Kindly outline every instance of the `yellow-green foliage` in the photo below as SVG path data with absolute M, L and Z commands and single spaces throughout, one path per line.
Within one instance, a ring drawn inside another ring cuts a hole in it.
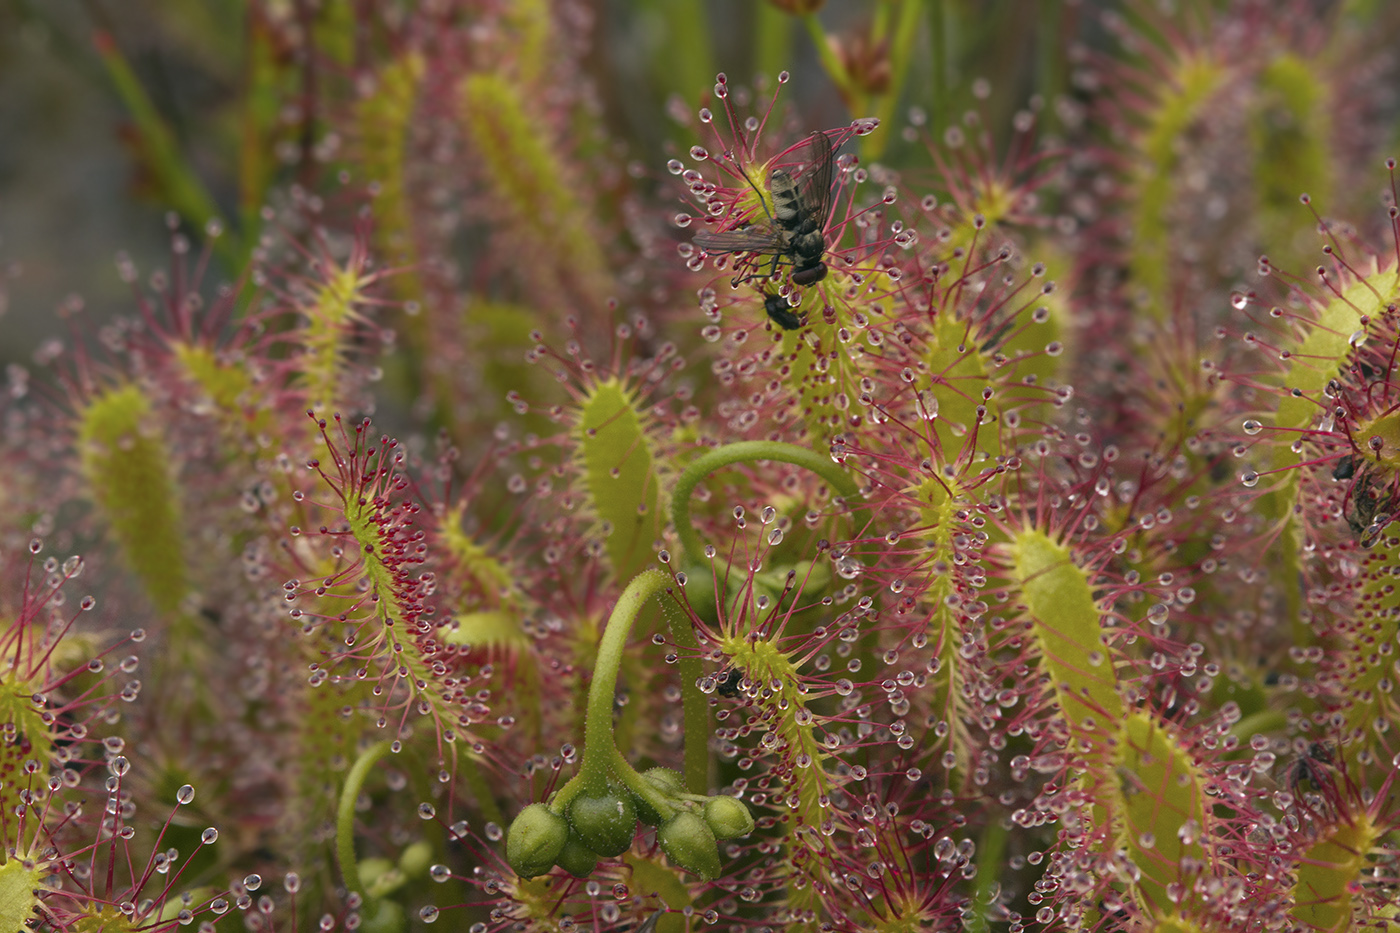
M 1074 564 L 1068 548 L 1039 531 L 1028 529 L 1017 535 L 1013 545 L 1016 572 L 1033 625 L 1033 632 L 1043 664 L 1049 674 L 1060 708 L 1074 735 L 1089 737 L 1099 748 L 1082 759 L 1087 763 L 1104 762 L 1106 753 L 1101 738 L 1105 731 L 1124 719 L 1112 661 L 1102 639 L 1098 612 L 1086 573 Z
M 727 638 L 720 644 L 734 669 L 752 682 L 782 685 L 772 691 L 772 696 L 760 700 L 768 728 L 777 735 L 785 758 L 795 763 L 786 791 L 797 798 L 795 805 L 790 804 L 791 819 L 784 822 L 787 852 L 793 866 L 794 878 L 802 876 L 808 883 L 788 884 L 787 893 L 788 907 L 795 912 L 820 909 L 820 901 L 811 882 L 822 880 L 814 856 L 831 844 L 829 836 L 820 829 L 830 816 L 821 802 L 828 799 L 834 785 L 825 765 L 828 757 L 815 733 L 815 721 L 798 686 L 798 671 L 774 642 L 767 640 L 754 641 L 741 635 Z M 816 928 L 814 924 L 789 924 L 789 930 L 802 931 Z
M 197 413 L 213 415 L 226 430 L 234 442 L 243 446 L 256 445 L 259 438 L 267 438 L 271 429 L 272 413 L 260 396 L 247 367 L 237 362 L 223 360 L 209 347 L 197 344 L 175 343 L 172 348 L 175 359 L 188 380 L 199 393 L 194 408 Z
M 91 499 L 98 505 L 123 555 L 157 609 L 166 614 L 175 613 L 187 590 L 187 570 L 181 525 L 179 496 L 167 447 L 152 417 L 152 402 L 137 384 L 127 384 L 104 390 L 89 400 L 78 413 L 78 441 L 83 473 Z
M 1328 170 L 1330 158 L 1326 142 L 1331 133 L 1326 88 L 1316 77 L 1319 71 L 1315 64 L 1292 54 L 1284 54 L 1273 60 L 1259 76 L 1258 107 L 1252 116 L 1251 135 L 1254 152 L 1253 178 L 1256 185 L 1259 212 L 1258 229 L 1264 251 L 1281 268 L 1306 268 L 1314 254 L 1311 249 L 1299 249 L 1295 242 L 1299 234 L 1311 234 L 1314 222 L 1310 213 L 1299 202 L 1299 194 L 1309 193 L 1317 204 L 1330 204 L 1332 183 Z
M 478 350 L 480 384 L 472 388 L 483 417 L 508 418 L 518 422 L 519 416 L 509 410 L 506 401 L 507 392 L 514 391 L 528 399 L 547 398 L 551 389 L 541 368 L 525 362 L 526 352 L 533 344 L 530 334 L 540 326 L 541 314 L 526 306 L 478 300 L 466 305 L 465 314 L 468 335 Z M 525 416 L 523 429 L 545 432 L 549 424 L 542 414 L 532 412 Z
M 1123 817 L 1116 822 L 1118 847 L 1125 848 L 1143 873 L 1137 883 L 1154 913 L 1166 910 L 1172 902 L 1166 897 L 1168 885 L 1186 882 L 1190 874 L 1182 871 L 1182 859 L 1189 859 L 1201 864 L 1206 855 L 1200 840 L 1207 835 L 1208 819 L 1205 777 L 1186 748 L 1164 724 L 1143 713 L 1133 711 L 1122 724 L 1117 736 L 1117 763 L 1114 771 L 1120 778 L 1112 804 Z
M 988 363 L 972 343 L 976 337 L 969 335 L 966 323 L 949 314 L 940 314 L 935 325 L 934 334 L 926 353 L 930 382 L 920 385 L 936 403 L 937 418 L 932 422 L 941 450 L 940 465 L 958 462 L 977 422 L 976 409 L 982 404 L 981 391 L 988 383 Z M 975 449 L 995 458 L 1001 453 L 998 426 L 985 418 L 978 430 Z
M 349 691 L 329 681 L 314 687 L 303 678 L 298 688 L 302 696 L 296 701 L 295 737 L 290 740 L 296 752 L 292 764 L 295 770 L 294 797 L 287 805 L 284 838 L 302 871 L 311 873 L 320 883 L 333 883 L 333 878 L 321 875 L 322 864 L 328 861 L 329 849 L 323 843 L 325 825 L 334 819 L 339 788 L 356 753 L 356 743 L 363 733 L 364 723 L 357 715 L 345 716 L 345 711 L 363 700 L 364 690 Z
M 517 77 L 524 86 L 531 86 L 547 76 L 551 62 L 550 56 L 552 44 L 551 12 L 549 3 L 544 0 L 514 0 L 503 10 L 506 22 L 512 27 L 514 43 L 514 64 Z
M 527 285 L 546 288 L 576 307 L 599 308 L 607 290 L 605 257 L 589 225 L 586 212 L 568 183 L 571 173 L 559 156 L 558 144 L 541 130 L 547 124 L 528 110 L 515 82 L 499 74 L 477 73 L 463 79 L 460 86 L 462 123 L 500 204 L 509 211 L 512 226 L 526 251 L 520 257 L 520 269 L 528 276 Z
M 379 186 L 374 206 L 376 241 L 388 265 L 407 268 L 392 280 L 399 295 L 405 299 L 422 300 L 421 287 L 416 270 L 411 268 L 418 260 L 406 178 L 408 131 L 425 69 L 424 58 L 416 52 L 410 52 L 386 64 L 377 74 L 375 91 L 359 102 L 356 115 L 362 150 L 363 172 Z
M 1364 554 L 1354 615 L 1338 645 L 1333 650 L 1339 669 L 1339 683 L 1346 699 L 1342 707 L 1349 735 L 1359 738 L 1345 750 L 1347 759 L 1354 761 L 1357 754 L 1379 740 L 1374 725 L 1394 723 L 1398 709 L 1388 685 L 1382 679 L 1394 676 L 1393 655 L 1382 646 L 1394 646 L 1400 626 L 1400 593 L 1397 589 L 1395 573 L 1400 564 L 1400 546 L 1391 545 L 1391 541 L 1400 536 L 1400 527 L 1392 523 L 1382 533 L 1380 542 Z
M 462 523 L 466 505 L 461 503 L 446 510 L 437 525 L 437 542 L 442 550 L 442 555 L 450 565 L 449 579 L 463 592 L 463 610 L 494 609 L 500 607 L 519 609 L 520 595 L 516 580 L 510 569 L 486 548 L 465 532 Z
M 616 579 L 629 580 L 654 560 L 653 544 L 660 536 L 662 524 L 661 492 L 650 440 L 644 429 L 644 418 L 638 410 L 635 397 L 619 380 L 609 380 L 592 386 L 580 407 L 575 439 L 590 506 L 603 525 L 606 548 Z
M 969 775 L 971 748 L 964 719 L 963 674 L 961 670 L 959 612 L 947 601 L 955 592 L 955 577 L 953 570 L 957 560 L 951 542 L 960 527 L 954 520 L 955 513 L 966 504 L 959 483 L 953 479 L 926 478 L 912 494 L 920 503 L 920 524 L 927 528 L 929 584 L 921 598 L 929 619 L 928 639 L 937 650 L 938 670 L 930 675 L 929 687 L 933 695 L 931 707 L 937 717 L 948 725 L 947 746 L 956 756 L 956 774 Z
M 331 410 L 343 402 L 342 383 L 352 326 L 358 317 L 357 304 L 361 301 L 366 282 L 360 270 L 352 266 L 337 267 L 327 262 L 322 269 L 323 283 L 312 301 L 301 308 L 304 320 L 301 333 L 303 352 L 299 359 L 308 407 L 314 410 Z
M 37 691 L 37 684 L 23 680 L 12 669 L 0 681 L 0 811 L 12 817 L 23 793 L 41 784 L 46 778 L 54 750 L 51 729 L 43 720 L 41 707 L 36 705 L 31 698 Z M 25 761 L 38 761 L 41 770 L 36 774 L 28 774 L 24 772 Z
M 806 315 L 808 326 L 800 331 L 785 331 L 783 337 L 783 349 L 791 355 L 791 365 L 787 367 L 786 382 L 799 399 L 799 415 L 815 446 L 820 448 L 830 436 L 840 432 L 845 417 L 858 405 L 864 348 L 859 341 L 839 338 L 841 329 L 857 330 L 854 320 L 856 312 L 868 310 L 869 296 L 849 300 L 845 294 L 848 276 L 834 272 L 806 293 L 798 312 Z M 835 324 L 826 324 L 823 305 L 831 306 L 835 313 Z M 879 276 L 872 276 L 869 288 L 875 290 Z
M 1134 893 L 1144 910 L 1154 916 L 1170 909 L 1167 886 L 1187 880 L 1181 860 L 1205 857 L 1200 841 L 1208 832 L 1204 776 L 1185 747 L 1166 724 L 1141 711 L 1125 709 L 1118 690 L 1113 658 L 1102 641 L 1100 618 L 1087 574 L 1073 563 L 1069 548 L 1030 528 L 1016 536 L 1012 551 L 1036 642 L 1062 712 L 1071 728 L 1073 759 L 1081 772 L 1080 781 L 1093 799 L 1094 823 L 1107 821 L 1112 830 L 1099 844 L 1109 851 L 1125 850 L 1141 871 Z
M 1394 270 L 1374 273 L 1347 288 L 1341 295 L 1326 305 L 1293 351 L 1292 360 L 1279 382 L 1283 392 L 1272 420 L 1274 427 L 1290 433 L 1309 428 L 1324 412 L 1318 404 L 1324 388 L 1347 361 L 1353 336 L 1360 332 L 1363 315 L 1377 321 L 1388 304 L 1400 298 L 1400 283 Z M 1273 487 L 1260 498 L 1257 510 L 1267 520 L 1284 526 L 1265 566 L 1273 568 L 1285 599 L 1295 642 L 1304 643 L 1314 640 L 1310 627 L 1302 623 L 1299 614 L 1297 578 L 1304 534 L 1294 507 L 1298 501 L 1301 472 L 1292 468 L 1302 459 L 1285 442 L 1270 445 L 1271 461 L 1260 465 L 1261 470 L 1278 470 L 1260 481 Z
M 1156 108 L 1145 115 L 1148 122 L 1139 147 L 1140 162 L 1134 174 L 1136 194 L 1133 198 L 1132 240 L 1130 265 L 1133 287 L 1145 295 L 1154 313 L 1163 315 L 1174 272 L 1171 233 L 1166 219 L 1173 199 L 1180 196 L 1176 174 L 1180 141 L 1200 115 L 1202 108 L 1222 86 L 1228 75 L 1227 69 L 1206 55 L 1179 59 L 1170 81 L 1161 82 L 1162 91 Z
M 658 922 L 655 933 L 686 933 L 686 919 L 679 911 L 691 906 L 693 901 L 688 889 L 678 878 L 675 872 L 653 860 L 639 857 L 629 852 L 623 854 L 622 859 L 631 869 L 631 879 L 634 889 L 641 892 L 656 892 L 660 900 L 675 913 L 667 913 Z
M 39 902 L 37 892 L 41 887 L 40 881 L 48 872 L 48 867 L 41 863 L 34 863 L 19 855 L 9 854 L 0 868 L 0 930 L 17 931 L 29 929 L 27 922 L 34 916 Z
M 1352 930 L 1353 891 L 1359 890 L 1363 870 L 1369 863 L 1367 855 L 1383 834 L 1384 828 L 1378 827 L 1366 813 L 1353 815 L 1351 821 L 1339 821 L 1326 838 L 1312 846 L 1298 864 L 1292 916 L 1309 925 L 1310 929 L 1332 933 L 1345 933 Z

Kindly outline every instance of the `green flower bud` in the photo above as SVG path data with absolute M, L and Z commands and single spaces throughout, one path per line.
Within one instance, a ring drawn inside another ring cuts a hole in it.
M 664 767 L 654 767 L 643 773 L 642 777 L 668 797 L 678 795 L 686 791 L 684 776 L 676 770 Z
M 716 838 L 704 820 L 693 812 L 686 811 L 678 814 L 665 823 L 658 831 L 658 839 L 663 850 L 672 863 L 696 874 L 705 880 L 711 880 L 720 874 L 721 868 Z
M 655 767 L 642 774 L 643 779 L 664 796 L 670 798 L 685 792 L 684 778 L 680 773 L 672 769 L 661 767 Z M 662 816 L 642 797 L 635 795 L 633 797 L 639 819 L 649 825 L 658 825 L 662 820 Z
M 710 797 L 705 803 L 703 813 L 705 822 L 718 840 L 748 835 L 756 828 L 754 821 L 747 807 L 737 798 L 722 795 Z
M 631 794 L 624 791 L 611 790 L 595 797 L 586 795 L 575 798 L 568 810 L 569 821 L 587 847 L 602 857 L 614 857 L 630 849 L 636 831 L 637 813 Z
M 432 861 L 433 851 L 431 844 L 424 840 L 420 840 L 406 847 L 401 854 L 398 861 L 398 868 L 406 878 L 423 878 L 428 876 L 428 872 Z
M 592 873 L 596 867 L 598 860 L 598 854 L 589 849 L 580 838 L 576 832 L 570 831 L 566 842 L 556 861 L 559 866 L 572 875 L 579 878 L 586 877 Z
M 361 914 L 361 923 L 359 929 L 368 933 L 404 933 L 408 928 L 408 917 L 403 907 L 395 901 L 387 899 L 380 899 L 369 903 Z
M 506 842 L 506 861 L 520 877 L 528 879 L 547 872 L 555 863 L 568 839 L 569 823 L 542 803 L 528 805 L 515 819 L 508 830 Z

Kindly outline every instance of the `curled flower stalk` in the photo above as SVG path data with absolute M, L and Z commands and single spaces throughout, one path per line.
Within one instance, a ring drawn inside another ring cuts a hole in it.
M 524 879 L 543 873 L 555 864 L 576 876 L 591 874 L 600 857 L 616 857 L 631 848 L 638 820 L 657 826 L 657 841 L 672 863 L 709 881 L 720 873 L 717 839 L 747 835 L 754 827 L 745 805 L 731 798 L 686 793 L 681 775 L 660 767 L 639 775 L 616 748 L 612 728 L 612 700 L 626 638 L 643 603 L 668 588 L 669 577 L 650 569 L 632 580 L 619 599 L 600 642 L 595 676 L 590 687 L 583 759 L 579 772 L 544 804 L 532 804 L 513 820 L 507 838 L 507 861 Z

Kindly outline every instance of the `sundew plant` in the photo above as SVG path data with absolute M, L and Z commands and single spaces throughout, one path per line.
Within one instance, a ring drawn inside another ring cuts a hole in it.
M 766 2 L 514 0 L 223 0 L 152 6 L 146 23 L 93 1 L 77 24 L 38 4 L 7 15 L 79 36 L 88 79 L 128 115 L 112 133 L 171 247 L 154 265 L 111 249 L 130 296 L 111 321 L 66 300 L 39 345 L 14 351 L 0 408 L 0 932 L 147 933 L 171 930 L 756 933 L 1400 931 L 1400 178 L 1400 9 L 1380 2 Z M 162 53 L 207 62 L 228 84 L 206 113 L 181 112 L 150 62 Z

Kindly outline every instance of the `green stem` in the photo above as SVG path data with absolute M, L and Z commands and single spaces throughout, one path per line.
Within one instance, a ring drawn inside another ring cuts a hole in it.
M 827 482 L 845 500 L 852 501 L 860 497 L 856 483 L 836 464 L 812 450 L 795 445 L 770 441 L 748 441 L 730 444 L 711 450 L 687 465 L 675 485 L 672 495 L 672 519 L 682 546 L 682 568 L 699 561 L 704 549 L 690 519 L 690 499 L 697 484 L 714 471 L 737 462 L 768 460 L 790 463 L 811 470 Z M 708 737 L 710 732 L 708 700 L 696 685 L 702 674 L 699 645 L 690 626 L 672 620 L 668 617 L 672 634 L 679 650 L 685 737 L 684 771 L 687 790 L 703 795 L 708 790 Z M 869 522 L 868 510 L 861 508 L 856 515 L 856 529 L 864 528 Z
M 713 449 L 687 465 L 674 487 L 672 495 L 672 519 L 683 549 L 683 564 L 699 561 L 704 549 L 690 519 L 690 499 L 694 489 L 702 479 L 722 467 L 745 461 L 768 460 L 788 463 L 809 469 L 830 484 L 839 496 L 848 501 L 859 499 L 859 491 L 853 479 L 827 457 L 807 448 L 775 441 L 744 441 Z M 869 524 L 869 510 L 860 508 L 854 512 L 857 531 Z
M 612 711 L 618 675 L 627 638 L 634 622 L 646 600 L 659 593 L 671 583 L 671 577 L 652 568 L 636 576 L 625 589 L 608 620 L 599 646 L 585 714 L 585 738 L 582 763 L 579 772 L 556 793 L 549 803 L 551 810 L 562 814 L 573 799 L 586 790 L 591 794 L 604 794 L 609 776 L 616 778 L 665 817 L 674 813 L 675 808 L 630 765 L 616 748 L 613 734 Z
M 365 889 L 359 874 L 354 845 L 354 821 L 355 803 L 371 767 L 388 752 L 391 744 L 387 741 L 381 741 L 366 749 L 355 762 L 345 780 L 338 806 L 336 835 L 337 849 L 337 858 L 346 887 L 350 890 L 365 895 Z
M 683 772 L 687 789 L 694 794 L 704 794 L 708 791 L 709 773 L 708 738 L 710 728 L 708 700 L 696 685 L 703 675 L 700 646 L 689 620 L 668 607 L 663 612 L 678 650 L 678 665 L 682 688 L 684 744 Z

